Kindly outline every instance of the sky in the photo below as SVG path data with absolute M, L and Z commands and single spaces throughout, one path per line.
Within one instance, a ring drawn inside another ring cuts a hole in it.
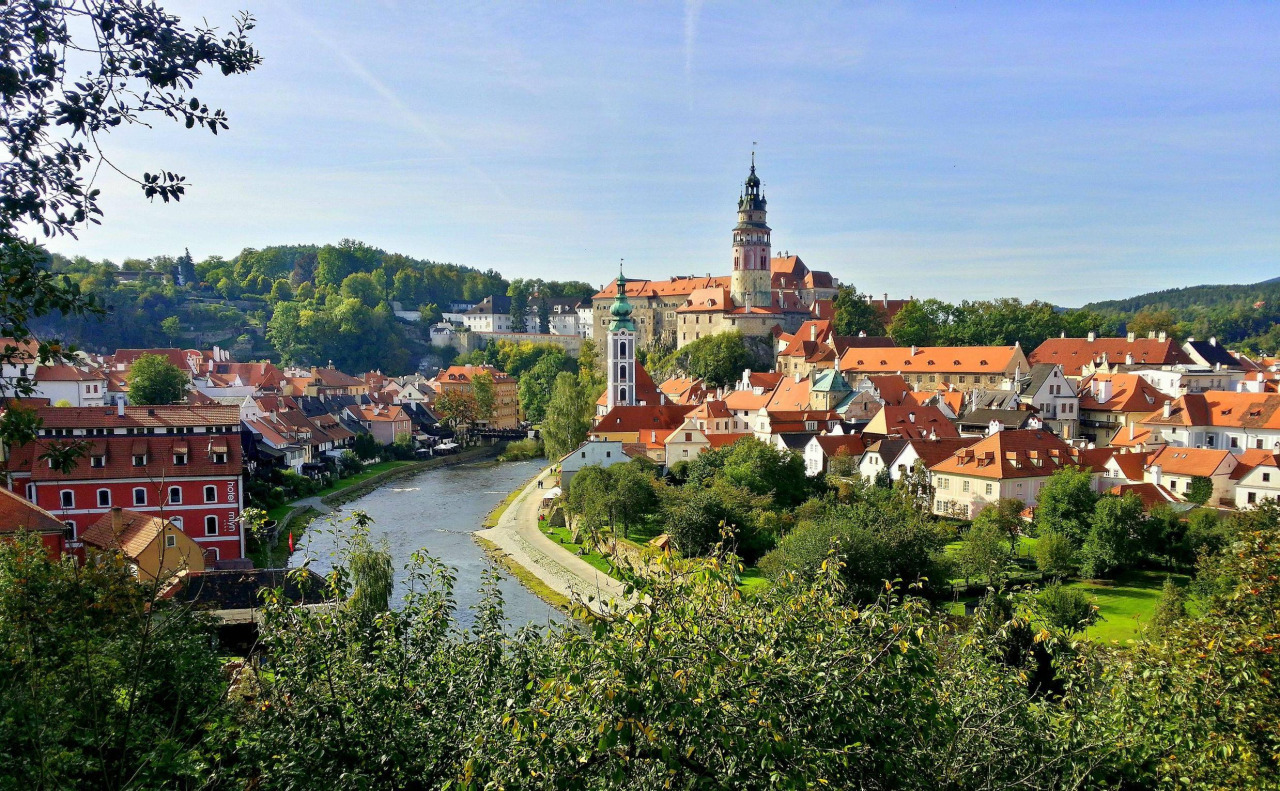
M 250 75 L 204 77 L 192 94 L 229 114 L 231 128 L 216 137 L 166 122 L 112 133 L 105 149 L 126 172 L 167 169 L 188 177 L 189 193 L 179 204 L 150 203 L 122 177 L 100 176 L 104 225 L 48 244 L 60 253 L 116 260 L 162 254 L 231 257 L 246 247 L 358 239 L 391 252 L 500 271 L 509 278 L 580 279 L 599 284 L 616 275 L 620 259 L 629 278 L 729 272 L 737 198 L 754 150 L 768 205 L 775 254 L 788 251 L 866 293 L 962 300 L 1012 296 L 1067 305 L 1199 283 L 1254 282 L 1280 273 L 1280 3 L 727 3 L 470 2 L 285 0 L 164 0 L 184 20 L 224 25 L 238 6 L 253 12 L 264 63 Z

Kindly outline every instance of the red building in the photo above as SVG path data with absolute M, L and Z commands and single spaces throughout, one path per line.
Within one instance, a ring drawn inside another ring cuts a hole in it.
M 177 525 L 203 549 L 207 563 L 244 558 L 245 546 L 239 518 L 243 507 L 242 457 L 239 410 L 233 406 L 180 406 L 118 407 L 43 407 L 38 410 L 42 423 L 36 446 L 16 449 L 10 457 L 10 486 L 69 526 L 67 550 L 78 552 L 82 549 L 80 534 L 114 506 L 165 517 Z M 67 441 L 85 442 L 87 453 L 68 474 L 39 459 L 49 445 Z

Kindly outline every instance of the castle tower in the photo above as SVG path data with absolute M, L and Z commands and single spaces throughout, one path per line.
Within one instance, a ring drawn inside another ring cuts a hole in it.
M 636 327 L 631 317 L 632 309 L 626 295 L 626 282 L 620 270 L 617 282 L 617 295 L 610 310 L 613 320 L 608 329 L 606 357 L 607 379 L 606 403 L 609 410 L 618 405 L 635 405 L 636 361 L 635 353 Z
M 771 307 L 772 301 L 770 258 L 771 254 L 770 229 L 766 223 L 766 201 L 760 190 L 760 181 L 756 174 L 753 151 L 750 172 L 739 201 L 737 226 L 733 229 L 733 267 L 731 279 L 731 295 L 738 307 Z

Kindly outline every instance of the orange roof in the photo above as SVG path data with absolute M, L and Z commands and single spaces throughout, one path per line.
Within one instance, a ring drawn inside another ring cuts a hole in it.
M 361 420 L 372 422 L 397 422 L 408 421 L 409 419 L 403 408 L 397 405 L 360 405 L 355 407 L 359 411 Z
M 172 527 L 172 523 L 166 519 L 126 509 L 113 509 L 104 514 L 80 535 L 85 543 L 104 549 L 118 549 L 128 558 L 137 559 L 166 528 Z M 114 524 L 114 516 L 118 510 L 121 523 L 118 531 Z
M 1179 502 L 1177 498 L 1164 486 L 1145 482 L 1139 483 L 1123 484 L 1114 486 L 1109 489 L 1107 494 L 1122 497 L 1128 494 L 1134 494 L 1142 500 L 1145 510 L 1149 510 L 1158 505 Z
M 917 402 L 915 398 L 920 397 L 927 399 L 929 393 L 923 393 L 917 396 L 912 392 L 904 377 L 894 374 L 883 374 L 864 377 L 875 387 L 878 394 L 886 405 L 900 406 L 909 403 L 923 403 L 923 400 Z
M 451 365 L 435 377 L 437 381 L 446 382 L 469 383 L 476 374 L 487 373 L 495 383 L 507 383 L 517 381 L 512 377 L 494 366 L 470 364 L 466 365 Z M 364 384 L 360 380 L 356 380 L 356 384 Z
M 887 436 L 894 436 L 905 439 L 935 436 L 939 438 L 954 438 L 959 436 L 959 432 L 940 410 L 931 406 L 884 406 L 871 420 L 865 428 L 866 432 Z
M 1112 374 L 1094 374 L 1082 380 L 1080 391 L 1079 409 L 1114 413 L 1149 412 L 1162 406 L 1164 402 L 1171 399 L 1137 374 L 1121 373 Z M 1110 397 L 1104 402 L 1098 400 L 1099 390 L 1095 383 L 1099 384 L 1108 381 L 1111 386 Z
M 709 288 L 700 288 L 693 291 L 687 296 L 685 303 L 678 308 L 676 312 L 721 312 L 734 310 L 735 306 L 728 288 L 722 287 L 713 287 Z
M 937 347 L 902 348 L 898 347 L 850 348 L 840 358 L 839 368 L 843 371 L 898 373 L 970 373 L 999 374 L 1009 370 L 1020 348 L 1014 346 Z
M 1280 394 L 1270 393 L 1243 393 L 1223 391 L 1209 391 L 1204 393 L 1188 394 L 1174 400 L 1170 407 L 1170 416 L 1166 419 L 1160 409 L 1143 419 L 1143 423 L 1150 426 L 1206 426 L 1232 428 L 1280 429 Z
M 691 417 L 704 420 L 710 420 L 732 418 L 731 410 L 725 402 L 720 400 L 708 400 L 697 406 L 690 414 Z
M 1153 453 L 1149 451 L 1147 452 L 1115 453 L 1112 458 L 1122 475 L 1130 481 L 1142 481 L 1146 465 Z
M 1277 459 L 1277 454 L 1273 451 L 1255 448 L 1248 449 L 1237 455 L 1238 464 L 1231 477 L 1236 480 L 1242 479 L 1247 473 L 1257 467 L 1279 467 L 1280 463 Z
M 704 277 L 678 276 L 667 280 L 656 281 L 646 280 L 627 280 L 624 287 L 628 297 L 638 298 L 672 296 L 686 296 L 701 288 L 730 288 L 731 278 L 727 276 L 719 277 Z M 614 299 L 617 295 L 617 281 L 611 281 L 599 292 L 594 295 L 592 299 Z
M 852 455 L 860 455 L 865 452 L 866 446 L 862 437 L 858 435 L 821 435 L 814 438 L 822 449 L 824 454 L 829 457 L 841 454 Z
M 1211 477 L 1216 474 L 1229 473 L 1236 465 L 1235 457 L 1228 451 L 1203 448 L 1189 448 L 1166 446 L 1155 452 L 1148 462 L 1148 469 L 1159 466 L 1164 474 Z
M 162 406 L 132 406 L 123 408 L 124 415 L 119 415 L 117 407 L 43 407 L 38 410 L 44 428 L 102 428 L 193 426 L 217 426 L 238 425 L 240 421 L 238 406 L 221 406 L 166 405 Z
M 673 404 L 658 405 L 616 406 L 600 417 L 592 430 L 594 434 L 642 432 L 641 441 L 647 441 L 648 432 L 658 430 L 664 437 L 681 424 L 687 414 L 693 410 L 692 406 Z
M 698 401 L 705 395 L 705 389 L 702 378 L 670 377 L 659 385 L 658 389 L 670 400 L 674 402 L 691 403 Z
M 777 411 L 790 411 L 805 410 L 809 408 L 811 384 L 809 379 L 802 376 L 798 382 L 793 376 L 781 380 L 774 389 L 767 403 L 764 408 L 771 413 Z
M 750 433 L 722 433 L 720 434 L 708 434 L 707 438 L 712 449 L 717 449 L 734 444 L 741 439 L 754 436 Z
M 970 446 L 959 450 L 930 468 L 934 472 L 994 479 L 1009 479 L 1047 476 L 1066 466 L 1077 466 L 1094 470 L 1093 460 L 1085 456 L 1052 433 L 1036 429 L 998 431 Z
M 34 378 L 36 382 L 53 381 L 104 381 L 108 378 L 101 371 L 80 368 L 67 364 L 55 364 L 57 365 L 38 366 L 35 371 Z
M 1189 364 L 1193 362 L 1172 339 L 1161 340 L 1148 338 L 1138 338 L 1132 341 L 1124 337 L 1118 338 L 1056 338 L 1047 339 L 1028 356 L 1031 363 L 1053 363 L 1061 365 L 1066 376 L 1077 377 L 1082 376 L 1082 368 L 1087 364 L 1100 361 L 1105 357 L 1110 364 L 1124 364 L 1130 355 L 1134 364 L 1157 365 Z
M 724 403 L 730 410 L 753 412 L 765 407 L 772 396 L 772 388 L 767 388 L 763 393 L 757 394 L 752 390 L 736 390 L 729 393 L 725 396 Z
M 53 515 L 22 497 L 0 486 L 0 534 L 10 534 L 25 530 L 38 533 L 61 533 L 65 526 Z

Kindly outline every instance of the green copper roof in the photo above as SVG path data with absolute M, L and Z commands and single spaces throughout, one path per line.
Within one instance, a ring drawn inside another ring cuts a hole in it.
M 623 331 L 636 332 L 636 327 L 631 318 L 632 308 L 626 295 L 626 281 L 620 270 L 617 282 L 617 295 L 613 304 L 609 310 L 614 319 L 609 328 L 610 332 Z
M 820 372 L 815 379 L 811 387 L 811 391 L 824 392 L 837 392 L 850 391 L 851 389 L 847 382 L 839 372 L 831 369 L 827 369 Z

